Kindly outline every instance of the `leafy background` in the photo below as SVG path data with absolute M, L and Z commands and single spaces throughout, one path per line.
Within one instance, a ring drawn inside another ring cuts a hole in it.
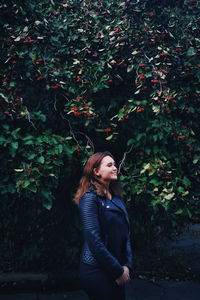
M 2 247 L 1 260 L 1 269 L 5 271 L 50 270 L 72 268 L 77 267 L 82 243 L 81 226 L 76 205 L 71 202 L 81 174 L 83 163 L 92 152 L 108 150 L 112 152 L 119 164 L 121 179 L 126 195 L 125 200 L 129 211 L 134 249 L 147 248 L 160 238 L 172 236 L 181 230 L 186 223 L 199 221 L 199 155 L 200 151 L 199 134 L 199 119 L 200 41 L 199 37 L 200 13 L 199 1 L 195 0 L 160 1 L 156 0 L 132 1 L 102 1 L 78 0 L 64 2 L 51 0 L 9 1 L 0 3 L 2 33 L 0 37 L 1 47 L 0 67 L 1 127 L 0 143 L 1 147 L 1 206 L 0 210 L 1 218 L 0 228 L 3 233 L 0 238 Z

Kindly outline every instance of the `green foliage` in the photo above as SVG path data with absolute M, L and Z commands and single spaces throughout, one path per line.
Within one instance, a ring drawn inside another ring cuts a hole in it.
M 199 217 L 199 155 L 200 151 L 199 134 L 199 83 L 200 77 L 199 0 L 180 0 L 110 1 L 70 0 L 66 2 L 49 0 L 14 1 L 10 0 L 0 3 L 1 16 L 0 20 L 3 30 L 1 37 L 2 54 L 0 60 L 1 135 L 0 139 L 2 168 L 1 177 L 2 213 L 9 213 L 10 204 L 19 201 L 32 200 L 29 210 L 36 205 L 35 211 L 40 208 L 42 212 L 36 215 L 41 228 L 41 239 L 44 235 L 45 225 L 41 222 L 43 214 L 50 217 L 50 229 L 59 216 L 58 209 L 66 209 L 66 214 L 57 228 L 61 228 L 66 220 L 76 216 L 68 227 L 69 236 L 61 252 L 68 257 L 73 256 L 73 263 L 78 260 L 79 228 L 77 212 L 71 201 L 82 166 L 88 155 L 94 151 L 110 150 L 119 161 L 126 158 L 120 169 L 136 243 L 143 237 L 148 243 L 160 235 L 169 235 L 180 228 L 185 223 Z M 41 243 L 32 238 L 22 257 L 30 256 L 30 261 L 44 259 L 41 248 Z M 17 208 L 14 203 L 16 217 L 15 228 L 20 228 Z M 7 246 L 11 238 L 15 241 L 14 236 L 8 234 L 4 242 Z M 4 231 L 12 230 L 7 220 Z M 32 223 L 29 232 L 35 230 Z M 63 203 L 56 209 L 57 202 Z M 46 245 L 50 245 L 50 241 L 46 241 Z M 66 205 L 66 198 L 70 199 Z
M 56 198 L 52 191 L 57 188 L 60 174 L 60 168 L 66 161 L 71 159 L 73 151 L 69 144 L 70 137 L 62 137 L 58 135 L 52 134 L 51 130 L 44 131 L 39 136 L 35 136 L 28 134 L 21 135 L 21 129 L 19 128 L 12 130 L 9 125 L 3 124 L 3 132 L 0 141 L 0 145 L 7 150 L 1 153 L 2 167 L 3 175 L 0 186 L 2 195 L 6 195 L 18 193 L 19 197 L 39 199 L 42 205 L 51 210 L 52 200 Z

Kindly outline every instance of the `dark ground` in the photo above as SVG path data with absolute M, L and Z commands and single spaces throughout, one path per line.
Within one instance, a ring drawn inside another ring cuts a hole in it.
M 136 269 L 133 279 L 126 285 L 127 300 L 200 300 L 200 224 L 194 224 L 174 241 L 166 241 L 159 244 L 153 253 L 140 253 L 137 258 L 139 262 L 140 269 Z M 80 288 L 78 282 L 77 272 L 65 274 L 45 274 L 23 273 L 13 273 L 0 273 L 0 300 L 58 300 L 62 299 L 75 300 L 85 300 L 88 298 Z M 146 270 L 141 270 L 142 263 L 144 264 Z
M 200 296 L 200 283 L 194 282 L 188 282 L 164 281 L 160 281 L 144 280 L 136 279 L 129 282 L 126 287 L 127 296 L 127 300 L 199 300 Z M 0 300 L 62 300 L 87 300 L 88 298 L 82 290 L 78 290 L 74 291 L 63 292 L 51 293 L 44 293 L 40 292 L 36 293 L 26 293 L 4 294 L 0 295 Z

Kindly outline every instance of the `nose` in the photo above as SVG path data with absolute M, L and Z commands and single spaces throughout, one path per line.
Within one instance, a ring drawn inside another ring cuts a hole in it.
M 117 168 L 114 164 L 113 169 L 115 171 L 117 171 Z

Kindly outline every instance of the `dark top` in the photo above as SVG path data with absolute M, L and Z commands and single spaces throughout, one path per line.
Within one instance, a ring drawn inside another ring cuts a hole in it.
M 123 201 L 118 197 L 114 197 L 110 200 L 102 196 L 98 196 L 93 189 L 89 189 L 81 198 L 79 204 L 79 209 L 82 222 L 85 240 L 81 256 L 81 261 L 88 264 L 98 266 L 107 271 L 113 279 L 119 278 L 123 272 L 122 266 L 126 266 L 132 269 L 132 254 L 130 242 L 130 232 L 128 215 Z

